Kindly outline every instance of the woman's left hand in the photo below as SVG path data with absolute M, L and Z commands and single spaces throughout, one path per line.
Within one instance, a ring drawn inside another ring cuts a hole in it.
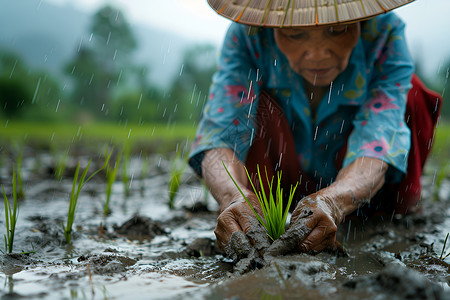
M 291 220 L 289 229 L 277 240 L 270 246 L 266 252 L 265 256 L 273 256 L 282 255 L 291 252 L 319 252 L 328 249 L 336 249 L 336 239 L 337 225 L 342 221 L 342 215 L 332 199 L 323 196 L 319 193 L 315 193 L 301 200 L 294 211 Z

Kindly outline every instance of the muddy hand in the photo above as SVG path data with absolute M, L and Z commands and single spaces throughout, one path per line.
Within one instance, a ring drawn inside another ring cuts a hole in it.
M 277 256 L 286 254 L 292 252 L 298 252 L 298 247 L 301 243 L 308 235 L 312 230 L 306 224 L 309 216 L 313 214 L 313 212 L 309 210 L 305 210 L 302 215 L 300 215 L 295 223 L 291 223 L 290 227 L 285 233 L 272 243 L 272 244 L 266 251 L 264 257 L 267 258 L 271 256 Z
M 214 232 L 216 236 L 218 246 L 226 252 L 226 254 L 236 262 L 243 258 L 255 256 L 259 256 L 259 253 L 263 253 L 270 243 L 269 239 L 265 232 L 264 228 L 259 224 L 255 217 L 253 212 L 246 202 L 244 200 L 233 202 L 230 206 L 223 210 L 219 216 L 216 228 Z
M 266 252 L 266 255 L 272 256 L 281 255 L 291 252 L 319 252 L 328 249 L 336 249 L 336 235 L 337 229 L 335 213 L 336 209 L 332 200 L 321 196 L 316 193 L 303 199 L 297 206 L 293 213 L 290 226 L 286 233 L 273 243 Z
M 264 253 L 266 249 L 270 246 L 270 240 L 265 230 L 259 223 L 256 218 L 250 216 L 250 222 L 252 225 L 246 234 L 242 231 L 236 231 L 232 233 L 230 239 L 226 244 L 224 249 L 227 256 L 231 258 L 236 263 L 241 260 L 245 258 L 256 259 L 260 258 Z

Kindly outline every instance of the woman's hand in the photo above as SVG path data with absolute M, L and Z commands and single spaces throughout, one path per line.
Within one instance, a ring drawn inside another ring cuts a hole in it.
M 221 148 L 217 148 L 206 151 L 202 164 L 202 173 L 206 184 L 214 197 L 217 201 L 220 207 L 220 213 L 215 231 L 218 246 L 226 252 L 226 254 L 236 262 L 243 258 L 258 258 L 271 243 L 263 227 L 259 223 L 256 218 L 253 211 L 245 201 L 228 174 L 225 170 L 224 164 L 245 195 L 257 212 L 261 215 L 261 209 L 255 194 L 251 190 L 246 187 L 249 185 L 247 174 L 242 163 L 235 157 L 234 153 L 231 149 Z
M 336 249 L 336 239 L 337 225 L 342 221 L 342 215 L 336 206 L 333 200 L 322 196 L 318 193 L 309 196 L 301 200 L 293 212 L 289 229 L 266 250 L 266 255 L 273 256 L 282 255 L 291 252 L 319 252 L 328 249 Z
M 266 248 L 271 244 L 265 230 L 257 220 L 253 211 L 245 200 L 241 196 L 237 196 L 233 202 L 220 213 L 214 233 L 215 233 L 218 246 L 225 251 L 227 255 L 235 261 L 248 257 L 258 256 L 264 252 Z M 262 215 L 255 194 L 246 196 L 251 203 L 258 214 Z

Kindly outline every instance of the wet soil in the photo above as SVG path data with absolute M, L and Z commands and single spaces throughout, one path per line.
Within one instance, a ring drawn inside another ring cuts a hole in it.
M 374 217 L 364 221 L 351 219 L 339 227 L 338 239 L 344 246 L 346 256 L 337 253 L 303 254 L 278 256 L 262 262 L 256 259 L 259 255 L 249 252 L 241 257 L 227 257 L 215 244 L 214 230 L 218 208 L 210 194 L 205 206 L 205 194 L 202 185 L 189 169 L 185 173 L 172 211 L 167 206 L 170 161 L 163 155 L 133 156 L 130 164 L 128 186 L 131 193 L 126 197 L 124 185 L 119 177 L 114 185 L 110 206 L 112 213 L 105 217 L 103 213 L 106 185 L 103 174 L 97 176 L 83 188 L 78 203 L 71 245 L 65 242 L 62 224 L 66 220 L 73 177 L 72 170 L 78 161 L 88 162 L 89 156 L 81 154 L 70 158 L 62 180 L 56 180 L 51 170 L 56 166 L 48 154 L 32 149 L 25 157 L 23 163 L 23 179 L 25 187 L 25 198 L 21 201 L 13 254 L 0 254 L 0 281 L 4 282 L 0 291 L 0 299 L 32 298 L 37 299 L 247 299 L 263 298 L 290 299 L 296 298 L 311 299 L 330 297 L 341 299 L 450 299 L 450 257 L 444 260 L 439 259 L 446 234 L 450 231 L 450 181 L 448 177 L 442 181 L 437 193 L 433 180 L 434 168 L 431 163 L 427 168 L 430 175 L 424 176 L 423 209 L 421 214 L 403 217 L 394 216 L 390 218 Z M 7 194 L 11 194 L 11 162 L 4 158 L 0 168 L 0 182 L 5 188 Z M 2 208 L 0 216 L 0 234 L 4 233 L 4 213 Z M 141 168 L 143 160 L 148 161 L 148 171 L 142 177 Z M 100 159 L 92 162 L 99 167 L 102 163 Z M 233 236 L 238 242 L 243 236 Z M 449 240 L 446 252 L 450 252 Z M 256 232 L 252 238 L 259 238 Z

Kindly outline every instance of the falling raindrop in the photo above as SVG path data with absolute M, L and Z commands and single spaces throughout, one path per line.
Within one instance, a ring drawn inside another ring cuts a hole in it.
M 102 104 L 101 111 L 103 111 L 104 110 L 105 104 Z
M 60 103 L 60 99 L 58 99 L 58 101 L 55 112 L 58 112 L 59 107 Z
M 40 85 L 41 81 L 41 77 L 39 77 L 37 85 L 35 89 L 35 90 L 32 100 L 32 104 L 34 104 L 36 100 L 37 95 Z
M 182 64 L 181 67 L 179 74 L 179 76 L 181 76 L 184 68 L 184 64 Z
M 10 74 L 9 76 L 10 80 L 15 70 L 17 62 L 17 61 L 16 59 Z
M 190 103 L 192 104 L 195 92 L 196 88 L 196 84 L 194 84 L 194 86 L 192 94 Z
M 351 227 L 351 220 L 349 220 L 348 230 L 346 240 L 348 241 L 349 240 L 349 236 Z
M 330 86 L 328 98 L 328 104 L 330 104 L 332 91 L 333 81 L 331 81 Z
M 109 32 L 108 37 L 106 43 L 106 45 L 108 45 L 111 37 L 111 32 Z
M 143 95 L 141 92 L 140 96 L 137 108 L 139 111 L 141 103 Z

